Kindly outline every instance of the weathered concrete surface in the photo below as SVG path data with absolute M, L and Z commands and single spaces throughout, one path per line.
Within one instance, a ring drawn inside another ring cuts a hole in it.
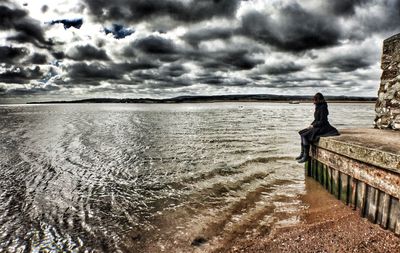
M 340 131 L 342 135 L 333 137 L 327 137 L 321 138 L 317 146 L 329 151 L 345 156 L 349 158 L 389 170 L 395 172 L 400 173 L 400 132 L 390 130 L 368 129 L 345 129 Z
M 383 71 L 381 77 L 381 82 L 378 94 L 378 99 L 376 103 L 376 117 L 374 123 L 376 128 L 384 129 L 388 128 L 400 130 L 400 33 L 385 40 L 383 44 L 383 50 L 382 54 L 381 67 Z

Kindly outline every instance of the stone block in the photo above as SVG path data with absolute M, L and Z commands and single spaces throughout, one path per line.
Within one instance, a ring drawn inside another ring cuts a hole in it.
M 400 37 L 400 33 L 385 40 L 383 44 L 383 48 L 381 62 L 382 73 L 381 78 L 381 82 L 378 93 L 378 100 L 376 104 L 376 118 L 374 122 L 374 127 L 381 129 L 390 128 L 388 129 L 400 130 L 400 124 L 394 120 L 399 113 L 400 105 Z

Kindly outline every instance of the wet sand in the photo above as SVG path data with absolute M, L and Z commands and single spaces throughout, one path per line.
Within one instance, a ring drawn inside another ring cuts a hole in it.
M 400 238 L 365 219 L 360 217 L 357 212 L 353 210 L 331 195 L 320 185 L 312 179 L 305 178 L 305 195 L 300 195 L 296 198 L 301 200 L 295 212 L 277 213 L 274 206 L 269 210 L 265 209 L 257 215 L 246 216 L 245 220 L 237 220 L 233 222 L 228 218 L 220 214 L 209 221 L 200 218 L 197 225 L 193 220 L 186 222 L 184 218 L 195 214 L 176 214 L 168 219 L 162 219 L 163 224 L 157 224 L 163 228 L 169 228 L 169 230 L 163 229 L 163 238 L 153 239 L 145 241 L 141 252 L 229 253 L 243 252 L 247 253 L 272 252 L 385 252 L 389 253 L 400 252 Z M 265 223 L 262 218 L 265 213 L 274 212 L 274 217 L 270 216 L 273 221 Z M 247 206 L 236 206 L 239 211 Z M 226 229 L 228 223 L 232 223 L 232 228 Z M 151 237 L 151 235 L 144 235 L 144 238 Z M 175 229 L 181 226 L 182 231 Z
M 319 184 L 311 179 L 306 178 L 306 187 L 307 193 L 301 198 L 308 207 L 300 214 L 301 218 L 301 222 L 295 225 L 276 227 L 268 234 L 256 233 L 245 238 L 238 238 L 233 245 L 218 252 L 400 252 L 400 238 L 376 225 L 371 223 L 366 219 L 359 216 L 356 211 L 345 205 L 326 192 Z

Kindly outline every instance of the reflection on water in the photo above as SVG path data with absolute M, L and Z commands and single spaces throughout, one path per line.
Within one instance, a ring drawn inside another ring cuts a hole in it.
M 248 233 L 267 233 L 272 227 L 297 222 L 296 210 L 303 207 L 298 195 L 304 193 L 304 171 L 293 159 L 297 154 L 299 141 L 296 131 L 312 122 L 313 108 L 311 104 L 296 105 L 260 103 L 216 103 L 208 104 L 151 105 L 115 104 L 0 106 L 0 251 L 17 252 L 63 251 L 70 252 L 157 252 L 196 251 L 196 247 L 190 244 L 197 237 L 199 244 L 204 244 L 200 250 L 217 250 L 223 243 L 226 247 L 236 236 L 244 236 Z M 373 104 L 330 104 L 331 123 L 339 128 L 350 127 L 370 127 L 373 119 Z

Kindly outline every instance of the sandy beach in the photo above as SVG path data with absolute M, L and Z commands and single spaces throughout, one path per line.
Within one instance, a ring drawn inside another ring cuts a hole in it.
M 399 252 L 400 248 L 400 238 L 376 225 L 371 223 L 366 219 L 361 217 L 353 210 L 327 193 L 320 185 L 309 178 L 306 179 L 307 194 L 301 197 L 304 202 L 309 206 L 301 215 L 301 222 L 297 224 L 289 226 L 278 227 L 274 229 L 268 234 L 260 234 L 236 240 L 233 246 L 219 252 L 330 252 Z

